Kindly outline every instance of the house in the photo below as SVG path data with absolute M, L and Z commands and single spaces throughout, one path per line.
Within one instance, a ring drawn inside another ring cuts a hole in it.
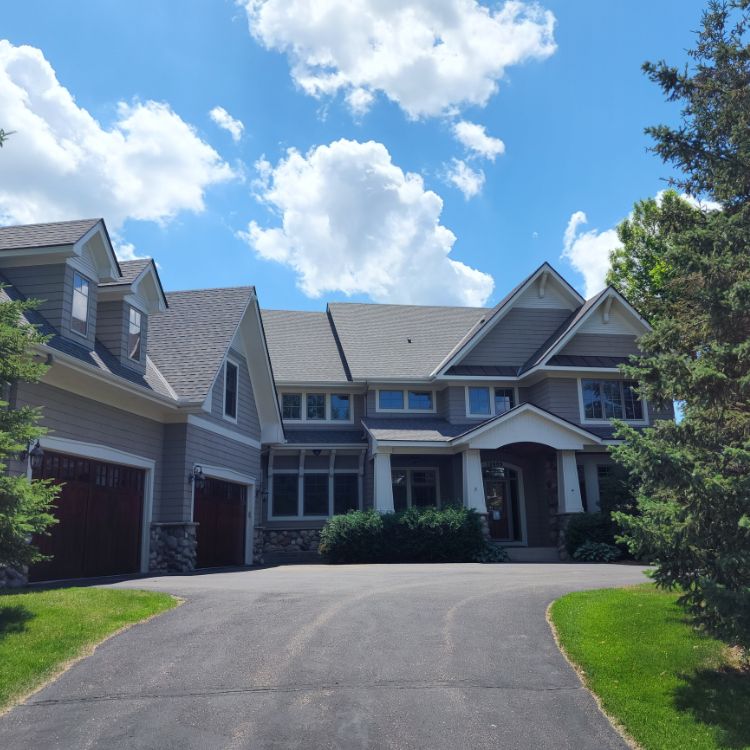
M 253 286 L 165 293 L 153 260 L 117 261 L 102 219 L 0 228 L 0 296 L 42 300 L 28 319 L 51 337 L 38 351 L 52 365 L 40 384 L 20 384 L 10 396 L 12 405 L 40 405 L 48 433 L 10 468 L 64 482 L 57 510 L 60 522 L 40 544 L 54 559 L 31 568 L 30 578 L 41 579 L 249 564 L 260 559 L 282 561 L 314 554 L 322 525 L 332 514 L 369 506 L 381 511 L 459 502 L 475 509 L 487 518 L 487 534 L 522 555 L 529 548 L 555 556 L 566 516 L 598 508 L 600 478 L 611 470 L 612 416 L 642 426 L 671 415 L 671 408 L 645 403 L 617 369 L 633 353 L 648 324 L 613 287 L 586 301 L 546 262 L 492 308 L 330 303 L 324 312 L 261 310 Z

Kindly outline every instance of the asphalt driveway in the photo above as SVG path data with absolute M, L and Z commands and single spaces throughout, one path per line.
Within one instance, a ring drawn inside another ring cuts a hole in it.
M 0 719 L 0 747 L 6 750 L 37 748 L 177 749 L 282 748 L 413 748 L 423 750 L 501 748 L 601 750 L 627 747 L 609 725 L 556 648 L 544 615 L 548 603 L 567 591 L 643 582 L 642 567 L 597 565 L 464 565 L 430 566 L 294 566 L 178 577 L 159 577 L 115 585 L 166 591 L 185 597 L 184 605 L 111 639 L 55 682 Z

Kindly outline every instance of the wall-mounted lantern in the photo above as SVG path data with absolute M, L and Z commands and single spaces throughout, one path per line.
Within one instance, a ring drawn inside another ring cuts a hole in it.
M 201 466 L 196 464 L 193 468 L 192 473 L 188 477 L 188 483 L 192 483 L 196 489 L 201 490 L 205 488 L 206 479 Z
M 26 451 L 22 452 L 20 457 L 21 461 L 28 461 L 31 469 L 34 471 L 38 470 L 42 467 L 44 451 L 38 439 L 31 443 Z

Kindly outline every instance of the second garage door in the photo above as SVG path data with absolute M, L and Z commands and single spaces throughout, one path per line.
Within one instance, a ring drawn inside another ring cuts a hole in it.
M 194 498 L 194 521 L 198 523 L 197 532 L 197 564 L 198 568 L 241 565 L 245 564 L 245 526 L 246 490 L 245 486 L 215 479 L 207 478 L 202 489 L 196 488 Z
M 145 471 L 135 468 L 45 451 L 41 470 L 34 476 L 53 480 L 62 485 L 54 513 L 59 522 L 50 529 L 50 535 L 37 537 L 34 541 L 43 553 L 52 556 L 51 560 L 32 566 L 29 573 L 32 581 L 132 573 L 139 571 Z

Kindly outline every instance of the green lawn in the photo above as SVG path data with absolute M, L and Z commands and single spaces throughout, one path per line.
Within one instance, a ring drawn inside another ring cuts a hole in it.
M 0 593 L 0 713 L 20 697 L 28 693 L 61 670 L 66 663 L 80 656 L 108 636 L 127 625 L 141 621 L 175 606 L 178 600 L 168 595 L 141 591 L 89 588 L 62 588 L 22 593 Z
M 550 613 L 561 643 L 570 659 L 582 670 L 588 687 L 600 698 L 603 708 L 646 750 L 750 748 L 750 672 L 738 670 L 723 643 L 700 634 L 687 624 L 682 612 L 675 603 L 677 596 L 659 591 L 650 583 L 638 587 L 573 593 L 553 602 Z

